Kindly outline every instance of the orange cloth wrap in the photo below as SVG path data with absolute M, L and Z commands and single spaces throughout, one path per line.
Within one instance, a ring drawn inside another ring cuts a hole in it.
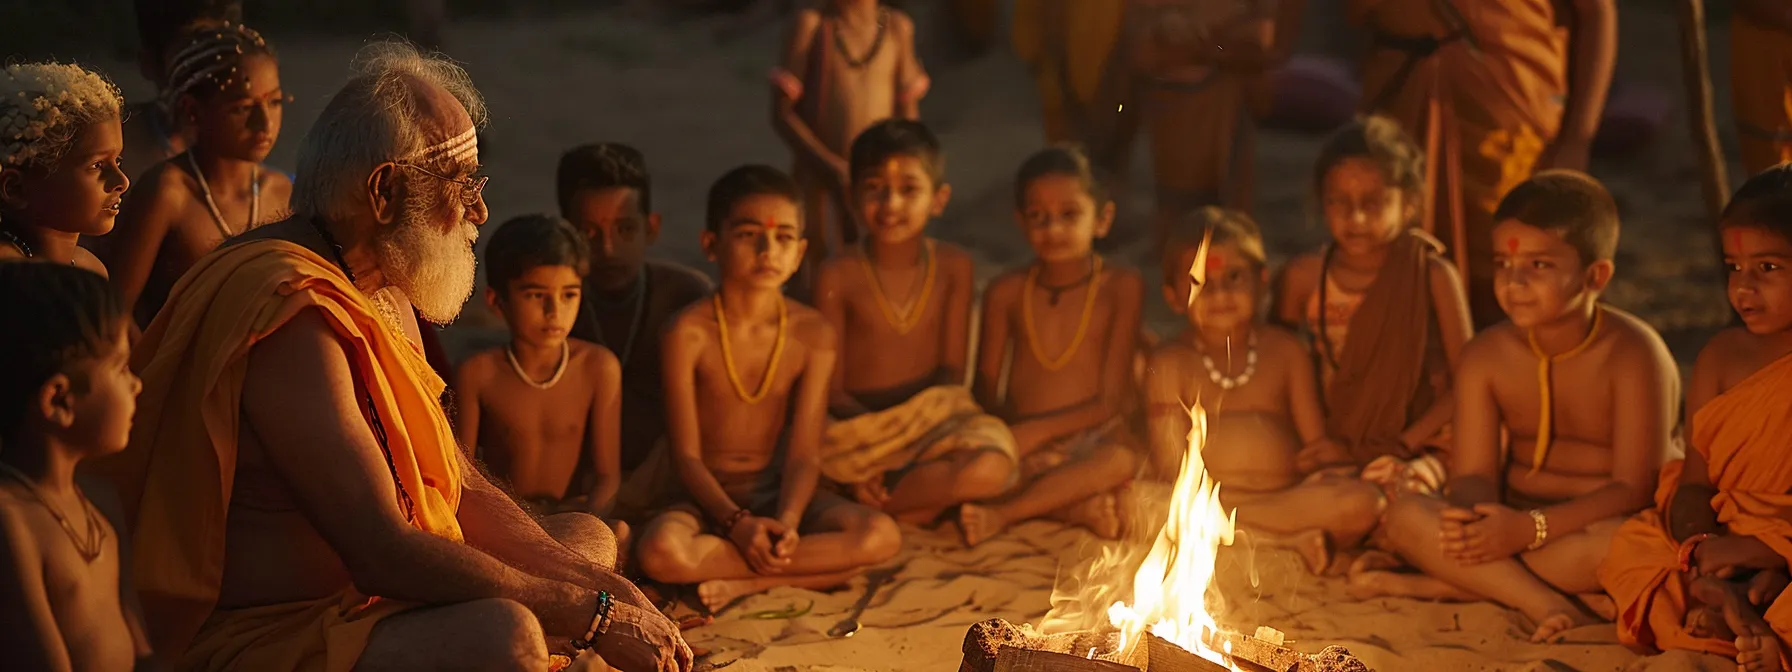
M 1537 161 L 1559 130 L 1567 81 L 1567 33 L 1558 23 L 1554 0 L 1349 0 L 1350 19 L 1378 35 L 1401 38 L 1446 37 L 1464 29 L 1472 38 L 1453 39 L 1417 61 L 1401 80 L 1410 53 L 1380 45 L 1368 51 L 1363 74 L 1365 111 L 1395 118 L 1424 150 L 1427 169 L 1425 229 L 1439 238 L 1465 276 L 1477 326 L 1504 318 L 1492 293 L 1492 215 L 1503 195 L 1532 174 Z M 1456 9 L 1460 25 L 1438 6 L 1447 2 Z
M 1792 34 L 1755 22 L 1740 11 L 1732 15 L 1731 48 L 1732 104 L 1738 131 L 1741 159 L 1747 173 L 1752 175 L 1778 164 L 1792 159 Z
M 1707 460 L 1712 481 L 1719 493 L 1711 500 L 1719 520 L 1731 533 L 1756 537 L 1784 558 L 1792 559 L 1792 493 L 1792 461 L 1784 459 L 1788 441 L 1792 441 L 1792 355 L 1772 363 L 1706 404 L 1693 418 L 1692 444 Z M 1734 658 L 1737 652 L 1732 641 L 1694 637 L 1683 629 L 1689 590 L 1678 569 L 1677 544 L 1667 533 L 1664 514 L 1678 485 L 1683 462 L 1677 460 L 1664 467 L 1656 496 L 1657 507 L 1637 515 L 1620 527 L 1598 572 L 1601 583 L 1619 608 L 1618 627 L 1621 642 L 1658 649 L 1688 649 Z M 1792 595 L 1791 591 L 1778 597 L 1762 614 L 1784 643 L 1792 633 Z
M 327 652 L 331 662 L 353 662 L 371 628 L 364 612 L 391 613 L 391 605 L 367 605 L 367 598 L 345 593 L 313 602 L 213 613 L 223 575 L 226 520 L 237 465 L 241 394 L 251 347 L 304 310 L 315 309 L 336 333 L 358 377 L 370 391 L 383 423 L 398 481 L 415 502 L 414 526 L 457 542 L 462 535 L 456 517 L 461 491 L 457 443 L 438 399 L 446 384 L 431 370 L 422 351 L 383 325 L 375 308 L 333 264 L 306 249 L 283 241 L 263 240 L 226 247 L 203 258 L 179 281 L 161 313 L 135 346 L 132 363 L 143 382 L 129 448 L 96 463 L 93 469 L 116 487 L 134 531 L 132 569 L 155 651 L 174 661 L 203 650 L 223 653 L 234 645 L 216 638 L 252 638 L 252 647 Z M 250 628 L 228 622 L 237 615 L 261 622 Z M 269 636 L 306 638 L 304 645 L 268 640 Z M 359 619 L 365 622 L 339 633 L 332 627 Z M 230 666 L 232 656 L 212 657 L 216 666 Z M 258 670 L 301 669 L 255 665 Z

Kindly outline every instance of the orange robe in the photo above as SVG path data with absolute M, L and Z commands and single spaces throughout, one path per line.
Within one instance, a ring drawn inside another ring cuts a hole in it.
M 1083 0 L 1016 0 L 1013 11 L 1012 40 L 1016 54 L 1032 71 L 1042 107 L 1047 140 L 1051 142 L 1077 141 L 1085 144 L 1097 160 L 1116 152 L 1115 143 L 1130 141 L 1130 119 L 1121 108 L 1128 92 L 1125 77 L 1117 73 L 1116 53 L 1124 26 L 1126 3 L 1120 0 L 1087 1 Z
M 1763 25 L 1738 12 L 1732 18 L 1731 44 L 1732 103 L 1738 129 L 1742 164 L 1751 176 L 1792 158 L 1792 35 L 1775 27 Z
M 1424 149 L 1427 168 L 1426 229 L 1442 241 L 1467 279 L 1471 308 L 1478 326 L 1504 319 L 1492 292 L 1493 262 L 1492 215 L 1503 195 L 1530 176 L 1538 159 L 1559 130 L 1567 81 L 1567 32 L 1559 26 L 1554 0 L 1349 0 L 1350 20 L 1368 28 L 1375 38 L 1363 71 L 1365 111 L 1394 117 Z M 1423 38 L 1439 39 L 1436 49 L 1425 54 Z
M 1783 557 L 1792 559 L 1792 463 L 1784 457 L 1792 441 L 1792 355 L 1770 364 L 1706 404 L 1693 417 L 1691 443 L 1708 461 L 1711 480 L 1719 492 L 1711 501 L 1720 521 L 1732 533 L 1759 538 Z M 1737 652 L 1732 641 L 1692 637 L 1683 627 L 1688 599 L 1687 583 L 1678 570 L 1677 544 L 1666 531 L 1664 514 L 1676 489 L 1683 463 L 1677 460 L 1664 467 L 1656 496 L 1657 508 L 1642 512 L 1621 526 L 1598 573 L 1601 583 L 1619 608 L 1618 629 L 1622 643 L 1658 649 L 1689 649 L 1733 658 Z M 1763 615 L 1784 643 L 1792 633 L 1792 592 L 1786 592 L 1768 606 Z
M 1267 113 L 1273 98 L 1269 79 L 1265 72 L 1192 63 L 1161 66 L 1155 62 L 1158 52 L 1176 53 L 1178 45 L 1158 32 L 1158 24 L 1174 19 L 1196 33 L 1224 36 L 1246 28 L 1273 32 L 1273 17 L 1237 3 L 1214 0 L 1131 0 L 1141 7 L 1132 41 L 1146 93 L 1144 116 L 1150 139 L 1159 218 L 1167 218 L 1160 228 L 1195 208 L 1214 204 L 1249 212 L 1253 196 L 1255 119 Z
M 176 286 L 168 302 L 135 347 L 132 365 L 144 381 L 129 448 L 93 465 L 117 489 L 133 531 L 133 574 L 154 649 L 181 669 L 350 670 L 377 620 L 409 606 L 348 591 L 318 600 L 227 611 L 214 610 L 224 567 L 225 529 L 237 464 L 241 393 L 251 347 L 304 310 L 315 309 L 335 331 L 361 381 L 369 388 L 385 430 L 392 464 L 401 488 L 413 498 L 415 527 L 458 542 L 462 536 L 457 520 L 461 483 L 455 438 L 438 400 L 446 384 L 431 370 L 422 350 L 383 325 L 376 310 L 332 263 L 294 244 L 264 239 L 223 248 L 201 259 Z

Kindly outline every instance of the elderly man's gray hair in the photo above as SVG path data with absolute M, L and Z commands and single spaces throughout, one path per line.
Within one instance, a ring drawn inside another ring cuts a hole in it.
M 465 70 L 451 60 L 436 54 L 426 54 L 402 40 L 370 43 L 359 52 L 351 67 L 352 78 L 330 101 L 302 141 L 297 158 L 297 173 L 291 199 L 295 216 L 349 216 L 356 207 L 351 198 L 364 193 L 367 177 L 377 165 L 410 156 L 424 149 L 431 141 L 418 117 L 418 103 L 414 82 L 419 80 L 441 88 L 458 100 L 477 127 L 483 127 L 487 118 L 485 104 Z

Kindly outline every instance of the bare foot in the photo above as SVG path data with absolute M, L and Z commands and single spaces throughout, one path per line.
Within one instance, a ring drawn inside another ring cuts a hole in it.
M 1737 661 L 1739 672 L 1764 672 L 1781 669 L 1782 651 L 1776 634 L 1764 620 L 1754 605 L 1749 602 L 1749 587 L 1712 576 L 1705 576 L 1694 581 L 1689 590 L 1693 597 L 1706 604 L 1721 606 L 1722 620 L 1736 636 L 1734 642 L 1738 650 Z
M 1580 613 L 1554 613 L 1540 620 L 1536 629 L 1533 633 L 1530 641 L 1534 643 L 1555 643 L 1561 641 L 1567 631 L 1593 622 Z
M 1734 635 L 1723 621 L 1721 610 L 1717 607 L 1697 605 L 1691 605 L 1687 611 L 1683 625 L 1689 635 L 1700 638 L 1719 639 L 1733 639 Z
M 1479 597 L 1434 577 L 1420 573 L 1407 573 L 1378 570 L 1356 572 L 1347 578 L 1346 592 L 1358 601 L 1378 597 L 1401 597 L 1422 600 L 1454 602 L 1478 601 Z
M 1312 529 L 1284 536 L 1259 534 L 1255 536 L 1261 547 L 1288 550 L 1300 556 L 1311 573 L 1321 576 L 1332 561 L 1332 551 L 1329 540 L 1322 530 Z
M 1736 659 L 1739 672 L 1776 672 L 1780 670 L 1783 653 L 1776 633 L 1763 622 L 1758 622 L 1744 634 L 1740 634 L 1734 641 L 1738 651 Z
M 993 509 L 965 502 L 959 509 L 959 526 L 967 546 L 974 546 L 1001 532 L 1007 525 L 1006 519 Z
M 1747 597 L 1750 604 L 1763 608 L 1772 603 L 1788 587 L 1789 579 L 1785 572 L 1774 570 L 1759 571 L 1748 583 Z
M 1370 549 L 1364 552 L 1353 561 L 1347 571 L 1351 577 L 1365 572 L 1393 570 L 1403 566 L 1403 562 L 1396 556 L 1388 552 Z
M 1118 500 L 1114 493 L 1104 493 L 1094 496 L 1056 512 L 1053 517 L 1062 521 L 1084 527 L 1097 536 L 1104 539 L 1118 539 L 1121 533 L 1122 521 L 1119 513 Z
M 758 591 L 755 579 L 736 579 L 734 580 L 713 580 L 700 583 L 697 587 L 698 596 L 706 610 L 713 614 L 721 612 L 735 601 Z
M 1398 578 L 1393 572 L 1380 570 L 1366 571 L 1356 571 L 1354 566 L 1348 576 L 1346 587 L 1346 593 L 1356 600 L 1366 600 L 1395 594 L 1389 584 L 1394 582 Z

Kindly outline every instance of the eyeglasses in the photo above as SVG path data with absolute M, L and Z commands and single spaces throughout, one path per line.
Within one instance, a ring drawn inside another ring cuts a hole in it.
M 489 180 L 489 176 L 477 176 L 462 178 L 453 177 L 441 174 L 417 164 L 405 162 L 393 162 L 398 166 L 413 169 L 428 176 L 447 182 L 461 186 L 461 204 L 469 209 L 479 202 L 482 191 Z

